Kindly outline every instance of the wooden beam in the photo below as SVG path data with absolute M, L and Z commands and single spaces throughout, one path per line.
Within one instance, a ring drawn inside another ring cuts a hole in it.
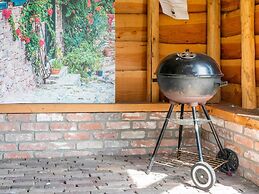
M 241 77 L 242 99 L 242 107 L 248 109 L 253 109 L 257 107 L 256 96 L 256 89 L 255 66 L 255 38 L 254 33 L 255 5 L 255 0 L 241 0 L 240 2 L 241 24 L 241 42 L 242 54 Z
M 160 90 L 159 89 L 158 82 L 152 82 L 152 102 L 154 102 L 158 103 L 159 101 L 159 92 Z
M 221 42 L 220 37 L 220 22 L 221 18 L 220 5 L 220 0 L 208 0 L 207 3 L 207 54 L 211 57 L 219 64 L 220 64 L 220 50 L 221 52 L 220 46 Z M 220 91 L 209 101 L 215 103 L 216 103 L 220 102 L 221 98 L 221 96 Z
M 152 101 L 152 68 L 153 66 L 157 66 L 159 62 L 159 1 L 157 0 L 148 0 L 148 39 L 147 58 L 147 101 L 150 102 Z
M 4 104 L 0 105 L 0 112 L 1 114 L 6 113 L 72 113 L 93 112 L 144 112 L 163 111 L 167 111 L 169 107 L 169 104 L 163 103 L 156 104 L 134 103 L 136 104 L 133 103 L 129 104 Z

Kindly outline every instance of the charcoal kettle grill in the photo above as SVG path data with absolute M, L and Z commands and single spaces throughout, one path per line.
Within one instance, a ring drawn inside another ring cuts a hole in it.
M 178 121 L 179 126 L 178 147 L 176 156 L 179 160 L 181 153 L 181 146 L 184 121 L 184 108 L 187 104 L 191 106 L 192 112 L 192 117 L 191 121 L 194 125 L 197 148 L 198 152 L 197 156 L 198 160 L 192 166 L 191 173 L 191 177 L 195 185 L 202 190 L 208 190 L 215 184 L 216 180 L 215 169 L 218 168 L 222 171 L 230 175 L 237 170 L 239 163 L 238 158 L 235 152 L 229 149 L 223 147 L 218 136 L 218 135 L 205 106 L 206 102 L 215 95 L 219 88 L 227 84 L 226 82 L 222 82 L 221 79 L 223 75 L 217 63 L 210 57 L 206 55 L 198 53 L 193 53 L 187 50 L 185 52 L 172 54 L 163 59 L 158 68 L 157 75 L 158 83 L 161 91 L 169 100 L 171 104 L 161 131 L 154 150 L 146 173 L 149 174 L 155 161 L 155 157 L 159 148 L 167 126 L 169 121 L 170 121 L 174 106 L 179 103 L 181 107 L 180 118 Z M 200 132 L 200 125 L 203 121 L 208 123 L 216 141 L 219 151 L 216 157 L 216 160 L 221 161 L 214 167 L 205 161 L 207 157 L 202 154 L 202 150 Z M 197 106 L 200 106 L 205 116 L 205 119 L 201 119 L 197 117 Z M 156 163 L 163 164 L 160 161 Z

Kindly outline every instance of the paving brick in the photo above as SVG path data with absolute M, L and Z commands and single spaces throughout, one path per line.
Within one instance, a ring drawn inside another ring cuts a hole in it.
M 180 127 L 178 125 L 172 122 L 168 122 L 167 129 L 177 129 Z M 165 121 L 159 121 L 157 124 L 157 128 L 160 129 L 162 129 L 164 122 Z
M 233 140 L 234 136 L 234 133 L 232 131 L 222 127 L 217 127 L 215 128 L 219 136 L 223 137 L 224 139 Z
M 102 121 L 117 121 L 121 120 L 122 114 L 120 113 L 95 113 L 95 120 Z
M 134 121 L 133 124 L 133 129 L 156 129 L 156 121 Z
M 56 113 L 52 114 L 48 113 L 49 114 L 37 114 L 37 120 L 38 122 L 42 122 L 57 121 L 64 121 L 64 116 L 62 114 Z
M 244 135 L 245 135 L 252 138 L 253 139 L 258 141 L 259 139 L 259 131 L 257 129 L 245 128 L 244 129 Z
M 25 134 L 20 133 L 18 134 L 5 134 L 5 140 L 8 142 L 19 142 L 23 141 L 21 142 L 25 141 L 24 142 L 28 141 L 32 141 L 33 139 L 33 134 L 29 133 Z
M 45 152 L 35 152 L 34 154 L 36 158 L 59 158 L 63 156 L 63 153 L 59 151 L 57 152 L 52 152 L 49 151 Z
M 151 114 L 150 112 L 149 119 L 152 120 L 165 120 L 167 113 L 165 112 L 152 112 Z
M 36 115 L 34 114 L 8 114 L 7 117 L 8 121 L 11 122 L 32 122 L 36 120 Z
M 101 130 L 105 128 L 104 123 L 92 122 L 88 122 L 90 123 L 79 123 L 78 125 L 78 129 L 81 130 Z
M 21 130 L 24 131 L 48 131 L 49 129 L 49 124 L 47 123 L 22 123 L 21 126 Z
M 148 131 L 148 133 L 147 137 L 150 138 L 158 138 L 160 133 L 160 131 L 158 130 L 154 130 L 156 131 Z M 172 138 L 173 134 L 173 132 L 168 130 L 166 130 L 164 134 L 164 138 L 168 138 L 168 137 Z
M 248 150 L 244 152 L 244 157 L 248 158 L 249 159 L 258 163 L 259 161 L 259 153 L 254 151 Z
M 131 142 L 131 145 L 134 147 L 144 147 L 142 148 L 149 147 L 154 147 L 156 142 L 157 141 L 152 139 L 148 140 L 135 140 Z
M 103 142 L 101 141 L 84 141 L 86 142 L 81 142 L 77 143 L 77 149 L 84 149 L 99 148 L 103 148 Z
M 122 141 L 116 140 L 112 141 L 105 141 L 104 143 L 106 148 L 121 148 L 126 147 L 130 144 L 129 143 L 128 141 L 120 140 Z
M 147 118 L 147 113 L 122 113 L 122 120 L 146 120 Z
M 133 149 L 122 149 L 122 154 L 125 155 L 142 155 L 147 154 L 146 149 L 142 148 L 137 148 Z
M 4 142 L 5 141 L 4 138 L 4 134 L 0 134 L 0 142 Z
M 59 150 L 68 149 L 74 149 L 75 147 L 76 146 L 72 143 L 68 142 L 40 142 L 36 143 L 21 143 L 19 146 L 19 150 L 50 150 L 56 150 L 61 149 Z
M 38 141 L 50 141 L 59 140 L 63 138 L 63 134 L 59 133 L 35 133 L 35 140 Z
M 224 143 L 224 147 L 228 148 L 232 150 L 238 154 L 238 156 L 243 156 L 244 151 L 243 147 L 234 142 L 226 141 Z
M 225 121 L 225 126 L 226 128 L 238 133 L 243 133 L 243 126 L 229 121 Z
M 178 141 L 175 139 L 163 139 L 161 142 L 161 146 L 166 146 L 164 147 L 173 146 L 171 147 L 176 146 L 178 145 Z
M 222 119 L 212 116 L 211 115 L 211 119 L 214 125 L 216 125 L 220 127 L 225 127 L 225 121 Z
M 259 151 L 259 142 L 255 142 L 255 150 L 258 151 Z
M 64 152 L 64 157 L 71 157 L 86 156 L 93 155 L 93 152 L 89 151 L 85 151 L 82 150 L 78 151 L 74 151 Z
M 145 131 L 123 131 L 121 134 L 121 138 L 124 139 L 141 139 L 145 137 Z
M 106 124 L 106 128 L 109 129 L 130 129 L 130 122 L 124 121 L 126 122 L 107 122 Z
M 50 123 L 50 130 L 53 131 L 75 131 L 77 130 L 77 126 L 76 123 L 62 122 L 53 122 L 55 123 Z
M 81 121 L 93 121 L 94 119 L 94 114 L 90 113 L 72 113 L 70 114 L 66 114 L 66 119 L 71 122 L 72 121 L 80 122 Z
M 7 121 L 6 118 L 6 114 L 0 114 L 0 122 L 6 122 Z
M 99 133 L 95 133 L 93 134 L 95 139 L 117 139 L 118 137 L 118 132 L 101 132 Z
M 33 154 L 28 152 L 24 152 L 18 151 L 20 152 L 10 152 L 4 153 L 4 158 L 7 159 L 25 159 L 32 158 L 33 156 Z M 15 176 L 17 176 L 16 174 Z
M 4 151 L 2 152 L 9 151 L 13 151 L 17 150 L 17 148 L 16 144 L 10 143 L 7 144 L 7 143 L 3 144 L 0 144 L 0 151 Z
M 67 140 L 89 140 L 91 137 L 89 133 L 81 132 L 68 132 L 70 133 L 65 133 L 64 135 L 64 139 Z
M 18 123 L 0 123 L 0 127 L 1 131 L 19 131 L 20 129 L 20 124 Z
M 252 140 L 249 138 L 242 135 L 236 134 L 234 134 L 234 142 L 238 142 L 237 143 L 242 145 L 248 148 L 251 148 L 252 150 L 253 146 L 253 140 Z

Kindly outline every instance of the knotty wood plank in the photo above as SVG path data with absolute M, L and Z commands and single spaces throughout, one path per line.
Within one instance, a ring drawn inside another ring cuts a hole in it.
M 177 20 L 173 19 L 170 17 L 163 14 L 160 14 L 160 43 L 171 43 L 171 44 L 175 43 L 179 44 L 190 43 L 206 43 L 206 17 L 207 17 L 206 13 L 190 13 L 190 19 L 188 20 Z
M 119 71 L 126 70 L 124 71 L 141 70 L 146 70 L 146 65 L 147 55 L 146 57 L 147 49 L 147 43 L 145 42 L 116 42 L 116 70 Z
M 147 76 L 146 71 L 117 71 L 116 74 L 116 101 L 117 103 L 126 102 L 128 103 L 133 102 L 145 102 L 146 100 L 146 87 L 147 89 L 146 82 Z
M 144 14 L 116 14 L 116 41 L 137 41 L 146 42 L 147 40 L 147 16 Z

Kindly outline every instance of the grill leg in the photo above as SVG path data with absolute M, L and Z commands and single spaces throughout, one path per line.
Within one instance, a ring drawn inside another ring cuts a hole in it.
M 178 152 L 180 150 L 182 139 L 182 135 L 183 125 L 181 125 L 179 126 L 179 130 L 178 145 Z M 184 109 L 184 104 L 181 104 L 181 108 L 180 119 L 183 119 Z
M 213 134 L 214 137 L 219 148 L 222 153 L 226 154 L 221 143 L 215 128 L 211 120 L 210 115 L 209 115 L 207 110 L 205 106 L 206 105 L 202 105 L 202 108 L 207 120 L 209 121 L 209 125 Z
M 161 141 L 164 135 L 165 130 L 168 124 L 168 122 L 171 116 L 173 109 L 174 105 L 172 103 L 171 105 L 168 112 L 164 123 L 158 139 L 154 150 L 152 155 L 151 158 L 149 165 L 147 169 L 146 173 L 149 174 L 151 170 L 154 163 L 155 158 L 155 154 L 156 155 L 161 143 Z
M 196 107 L 194 106 L 192 106 L 192 112 L 194 124 L 195 130 L 196 140 L 197 146 L 199 157 L 199 161 L 203 162 L 202 150 L 201 146 L 200 133 L 200 132 L 197 119 L 196 111 Z

